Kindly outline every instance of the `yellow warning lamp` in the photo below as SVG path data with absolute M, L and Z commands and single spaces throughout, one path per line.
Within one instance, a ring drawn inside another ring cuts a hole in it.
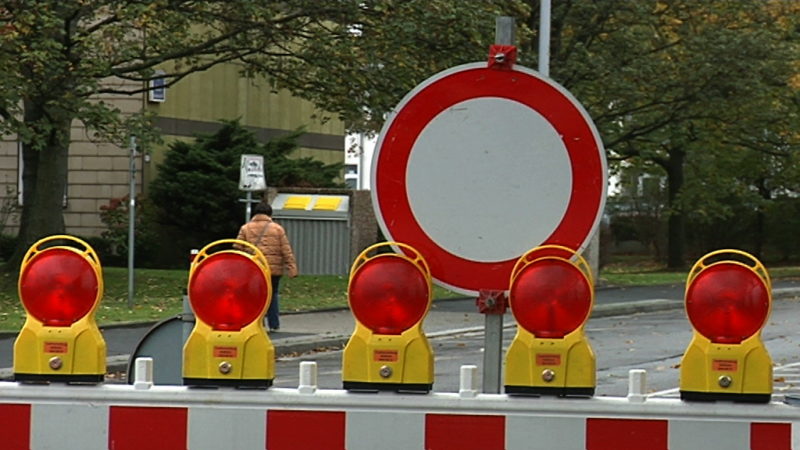
M 72 236 L 55 235 L 40 240 L 31 246 L 22 261 L 18 284 L 18 292 L 27 316 L 25 323 L 14 344 L 13 367 L 15 380 L 26 382 L 58 381 L 69 382 L 103 382 L 106 370 L 106 344 L 95 322 L 95 311 L 103 294 L 103 276 L 98 257 L 89 244 Z
M 274 378 L 275 350 L 265 331 L 262 319 L 271 299 L 271 286 L 268 262 L 262 253 L 250 243 L 233 239 L 225 239 L 209 244 L 198 252 L 191 264 L 188 285 L 189 301 L 196 318 L 195 325 L 183 347 L 183 381 L 186 386 L 223 386 L 265 388 L 271 386 Z M 243 250 L 229 249 L 230 244 Z
M 761 331 L 771 311 L 771 282 L 766 269 L 755 257 L 738 250 L 719 250 L 710 253 L 699 259 L 688 275 L 685 296 L 686 313 L 694 329 L 693 337 L 682 359 L 680 369 L 680 393 L 682 399 L 701 401 L 728 400 L 744 402 L 765 403 L 770 401 L 772 392 L 772 361 L 761 339 Z
M 356 321 L 355 330 L 344 350 L 342 374 L 344 388 L 348 390 L 387 390 L 417 392 L 430 392 L 433 382 L 433 351 L 420 326 L 430 307 L 431 301 L 431 274 L 428 266 L 421 254 L 408 245 L 396 242 L 387 242 L 373 245 L 362 252 L 356 259 L 351 269 L 348 290 L 348 301 Z M 393 247 L 399 249 L 403 253 L 384 253 Z
M 505 392 L 509 394 L 571 396 L 593 396 L 596 387 L 595 356 L 583 330 L 594 303 L 594 288 L 591 271 L 586 261 L 570 248 L 553 245 L 544 245 L 529 251 L 519 259 L 512 270 L 509 295 L 509 305 L 518 324 L 518 331 L 506 354 L 505 379 Z

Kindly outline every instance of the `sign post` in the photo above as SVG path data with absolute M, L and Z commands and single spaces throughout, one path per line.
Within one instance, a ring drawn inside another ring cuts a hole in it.
M 265 177 L 263 156 L 259 155 L 251 155 L 245 154 L 241 156 L 239 188 L 241 190 L 246 191 L 246 199 L 239 199 L 246 203 L 245 222 L 250 221 L 252 203 L 258 203 L 258 201 L 254 201 L 252 197 L 253 192 L 266 190 L 266 181 Z
M 501 293 L 493 295 L 488 295 L 482 290 L 477 300 L 479 310 L 485 316 L 484 332 L 483 373 L 482 384 L 484 393 L 500 393 L 502 361 L 503 319 L 506 309 L 505 296 Z M 499 46 L 513 46 L 515 42 L 515 35 L 516 29 L 514 19 L 506 16 L 496 18 L 495 33 L 495 44 Z
M 433 281 L 442 287 L 477 298 L 481 291 L 508 291 L 513 266 L 522 255 L 539 245 L 558 245 L 580 252 L 585 248 L 602 215 L 606 197 L 607 167 L 601 139 L 587 112 L 566 89 L 535 71 L 514 64 L 515 47 L 494 44 L 489 61 L 453 67 L 430 77 L 408 93 L 387 119 L 380 134 L 373 157 L 371 180 L 373 203 L 381 230 L 387 239 L 413 246 L 429 263 Z

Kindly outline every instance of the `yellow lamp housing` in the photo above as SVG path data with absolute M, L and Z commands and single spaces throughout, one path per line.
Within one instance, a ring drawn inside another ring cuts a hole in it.
M 373 391 L 385 390 L 419 392 L 430 392 L 433 382 L 433 351 L 422 329 L 422 323 L 430 307 L 432 294 L 430 269 L 421 254 L 408 245 L 397 242 L 387 242 L 374 245 L 364 250 L 355 260 L 351 268 L 348 289 L 348 301 L 356 321 L 355 330 L 344 350 L 342 371 L 343 387 L 348 390 Z M 398 253 L 387 253 L 393 246 Z
M 589 317 L 594 301 L 594 285 L 590 268 L 586 260 L 570 248 L 554 245 L 545 245 L 533 249 L 522 256 L 512 270 L 509 294 L 509 304 L 518 324 L 517 333 L 506 354 L 505 369 L 505 392 L 514 395 L 545 395 L 586 397 L 594 395 L 596 384 L 596 363 L 594 354 L 584 332 L 585 324 Z
M 50 382 L 95 383 L 103 381 L 106 371 L 106 345 L 95 321 L 95 312 L 103 293 L 103 277 L 99 259 L 89 244 L 75 237 L 64 235 L 54 235 L 40 240 L 31 246 L 22 260 L 18 284 L 18 293 L 26 312 L 26 320 L 14 344 L 13 367 L 15 380 L 25 382 Z
M 183 348 L 183 383 L 190 386 L 228 386 L 246 388 L 266 388 L 272 385 L 275 372 L 275 350 L 264 328 L 263 317 L 271 299 L 271 283 L 268 262 L 260 250 L 248 242 L 232 239 L 227 239 L 214 242 L 201 249 L 191 263 L 188 286 L 189 300 L 196 318 L 195 325 Z M 227 248 L 228 244 L 233 244 L 234 249 Z
M 772 361 L 761 339 L 761 331 L 769 316 L 772 300 L 771 282 L 768 273 L 759 260 L 743 251 L 727 249 L 712 252 L 700 258 L 692 268 L 687 278 L 685 298 L 686 312 L 694 330 L 692 339 L 682 358 L 680 369 L 680 395 L 683 400 L 694 401 L 710 401 L 723 400 L 756 403 L 770 402 L 772 391 Z

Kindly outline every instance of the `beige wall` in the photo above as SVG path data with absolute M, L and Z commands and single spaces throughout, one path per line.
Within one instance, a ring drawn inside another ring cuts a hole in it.
M 64 215 L 67 233 L 83 236 L 96 236 L 106 230 L 99 217 L 100 207 L 109 203 L 110 199 L 128 196 L 130 179 L 130 156 L 128 150 L 90 136 L 78 121 L 72 123 L 70 152 L 68 163 L 67 205 L 64 209 Z M 11 206 L 18 206 L 17 193 L 19 172 L 18 163 L 18 144 L 15 136 L 7 136 L 0 144 L 0 206 L 0 211 Z M 125 114 L 141 111 L 143 103 L 141 96 L 104 96 L 98 98 L 115 105 Z M 17 233 L 18 214 L 5 221 L 5 228 L 0 231 L 9 234 Z M 141 155 L 136 160 L 137 170 L 137 185 L 141 184 Z M 0 227 L 7 217 L 0 213 Z M 117 85 L 125 84 L 117 81 Z
M 289 132 L 303 125 L 308 133 L 302 138 L 298 156 L 310 156 L 327 163 L 344 162 L 344 125 L 338 120 L 321 120 L 322 113 L 310 103 L 293 97 L 286 91 L 273 91 L 266 83 L 240 78 L 236 66 L 228 65 L 187 77 L 175 86 L 167 89 L 165 103 L 147 102 L 144 95 L 132 96 L 105 96 L 103 100 L 113 103 L 124 113 L 135 113 L 147 108 L 157 115 L 156 124 L 160 124 L 166 141 L 173 139 L 190 139 L 196 132 L 213 132 L 218 126 L 219 119 L 229 120 L 239 118 L 263 140 Z M 128 149 L 91 138 L 77 121 L 73 126 L 69 160 L 67 204 L 64 210 L 67 233 L 85 237 L 99 235 L 106 229 L 99 217 L 100 208 L 114 198 L 124 197 L 129 194 L 130 172 L 130 155 Z M 15 205 L 18 179 L 18 146 L 15 136 L 6 136 L 0 143 L 0 232 L 10 234 L 16 233 L 17 220 L 3 212 Z M 163 157 L 164 145 L 146 150 L 147 159 L 140 153 L 136 159 L 136 176 L 137 196 L 142 192 L 142 180 L 148 182 L 154 178 L 157 164 Z
M 310 133 L 342 135 L 344 130 L 342 123 L 338 120 L 321 120 L 326 114 L 314 107 L 312 103 L 294 97 L 286 90 L 273 90 L 263 78 L 249 79 L 239 76 L 239 66 L 232 64 L 225 64 L 188 77 L 167 90 L 165 103 L 149 103 L 151 110 L 163 117 L 175 117 L 213 123 L 223 119 L 227 120 L 241 118 L 241 123 L 247 126 L 289 130 L 302 126 Z

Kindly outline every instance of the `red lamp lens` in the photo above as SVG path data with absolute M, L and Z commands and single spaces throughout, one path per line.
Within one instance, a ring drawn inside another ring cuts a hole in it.
M 695 278 L 687 289 L 686 298 L 687 314 L 692 325 L 699 333 L 713 342 L 727 344 L 737 344 L 759 331 L 766 319 L 769 311 L 769 295 L 766 285 L 758 275 L 747 267 L 731 263 L 718 263 L 705 269 Z
M 532 263 L 522 269 L 515 278 L 510 289 L 509 302 L 518 324 L 538 338 L 562 338 L 582 325 L 590 312 L 592 291 L 586 276 L 576 267 L 567 261 L 555 259 L 543 259 Z
M 92 310 L 98 295 L 98 280 L 94 268 L 83 256 L 69 249 L 51 248 L 34 255 L 23 270 L 20 280 L 20 293 L 21 299 L 28 313 L 46 326 L 67 327 L 82 318 Z
M 349 302 L 354 315 L 359 322 L 377 334 L 398 335 L 415 325 L 424 317 L 429 305 L 429 285 L 425 276 L 411 261 L 387 255 L 376 257 L 364 263 L 356 272 L 352 278 L 349 287 Z
M 188 289 L 190 302 L 197 318 L 210 326 L 213 330 L 228 331 L 237 331 L 259 318 L 268 299 L 268 286 L 262 270 L 254 261 L 243 255 L 232 253 L 216 253 L 201 261 L 192 273 Z

